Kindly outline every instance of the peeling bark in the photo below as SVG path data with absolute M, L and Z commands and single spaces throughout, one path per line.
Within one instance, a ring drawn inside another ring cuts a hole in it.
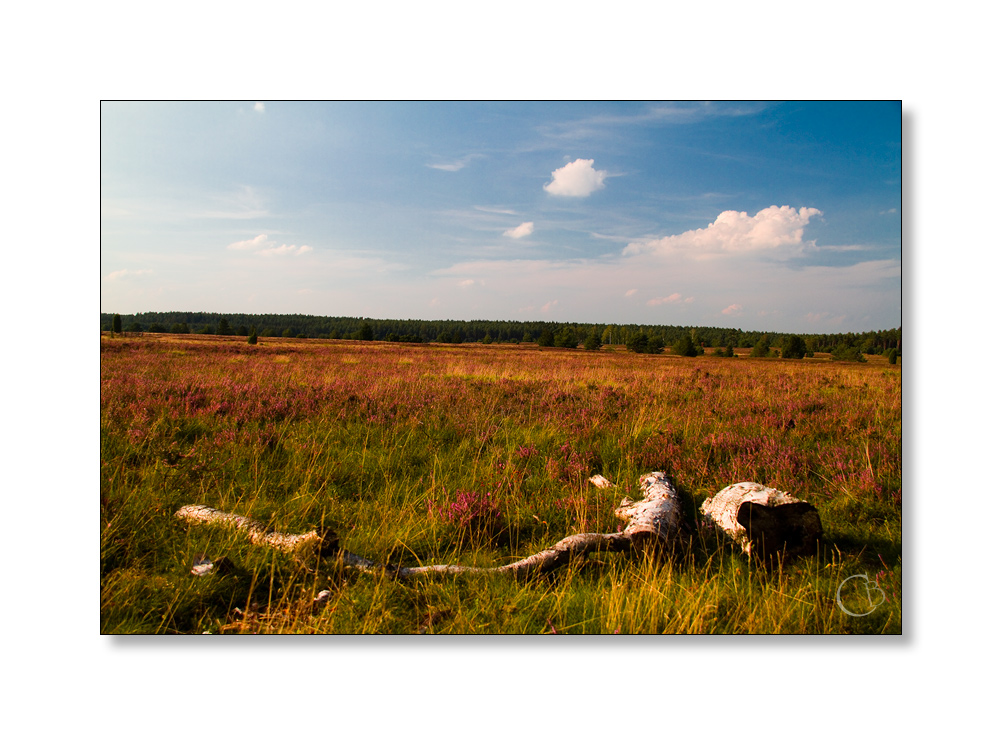
M 727 487 L 702 504 L 701 512 L 740 547 L 745 554 L 768 555 L 784 551 L 791 554 L 814 553 L 822 534 L 820 516 L 813 506 L 779 490 L 751 482 L 742 482 Z
M 614 516 L 628 523 L 622 533 L 638 546 L 657 545 L 665 545 L 677 539 L 682 529 L 682 515 L 678 492 L 664 472 L 654 472 L 640 477 L 639 484 L 644 496 L 643 500 L 634 501 L 625 497 L 616 511 Z

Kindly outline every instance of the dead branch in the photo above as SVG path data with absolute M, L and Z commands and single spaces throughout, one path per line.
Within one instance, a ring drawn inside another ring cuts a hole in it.
M 252 543 L 271 546 L 284 551 L 300 553 L 312 549 L 320 549 L 321 553 L 338 550 L 338 560 L 344 566 L 372 573 L 388 573 L 396 577 L 411 577 L 420 575 L 498 573 L 523 577 L 531 573 L 543 573 L 577 560 L 582 560 L 595 551 L 627 551 L 635 547 L 666 547 L 681 530 L 681 516 L 677 492 L 663 473 L 652 473 L 641 478 L 639 485 L 645 496 L 640 502 L 624 499 L 615 516 L 629 523 L 621 533 L 583 533 L 566 537 L 552 546 L 529 557 L 503 566 L 482 568 L 453 565 L 406 567 L 378 563 L 337 548 L 337 541 L 328 533 L 313 531 L 302 534 L 286 534 L 270 531 L 258 521 L 202 505 L 184 506 L 175 513 L 176 517 L 187 522 L 229 526 L 247 533 Z M 591 481 L 597 485 L 609 482 L 596 475 Z
M 257 545 L 268 546 L 290 553 L 302 554 L 314 549 L 323 553 L 332 551 L 337 545 L 337 538 L 328 530 L 314 530 L 301 534 L 291 534 L 269 531 L 266 526 L 258 521 L 235 514 L 222 511 L 203 505 L 187 505 L 175 512 L 174 516 L 191 524 L 203 524 L 228 526 L 244 532 L 249 536 L 251 543 Z

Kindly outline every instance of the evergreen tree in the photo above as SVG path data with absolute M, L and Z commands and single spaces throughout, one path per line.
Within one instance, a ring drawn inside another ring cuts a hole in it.
M 697 348 L 693 341 L 691 334 L 685 333 L 672 345 L 672 351 L 677 355 L 688 357 L 695 357 L 698 353 Z
M 807 349 L 806 344 L 802 337 L 795 335 L 789 335 L 783 341 L 781 349 L 783 359 L 804 359 Z
M 544 328 L 541 333 L 540 337 L 537 341 L 537 345 L 543 347 L 550 347 L 554 346 L 554 336 L 551 330 Z
M 119 314 L 114 314 L 112 322 L 112 332 L 114 333 L 121 334 L 122 328 L 121 318 Z
M 769 357 L 771 353 L 768 335 L 763 335 L 757 343 L 753 346 L 751 354 L 752 357 Z
M 352 335 L 353 339 L 365 341 L 370 341 L 374 340 L 374 334 L 372 326 L 367 322 L 363 322 L 362 326 Z
M 554 337 L 554 345 L 561 348 L 576 349 L 578 345 L 578 339 L 574 330 L 569 327 L 563 327 Z
M 227 319 L 225 317 L 221 317 L 217 329 L 217 335 L 232 335 L 233 331 L 230 326 Z
M 638 332 L 631 335 L 627 338 L 626 343 L 627 350 L 637 353 L 644 353 L 648 352 L 648 343 L 649 339 L 646 333 Z
M 248 344 L 255 345 L 257 344 L 258 339 L 256 327 L 252 326 L 249 333 L 248 340 Z

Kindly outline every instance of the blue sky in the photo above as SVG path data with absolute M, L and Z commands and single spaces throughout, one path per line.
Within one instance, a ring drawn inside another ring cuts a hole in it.
M 901 109 L 899 103 L 695 103 L 101 103 L 101 311 L 109 312 L 186 310 L 411 318 L 495 319 L 699 325 L 807 333 L 880 330 L 901 325 Z

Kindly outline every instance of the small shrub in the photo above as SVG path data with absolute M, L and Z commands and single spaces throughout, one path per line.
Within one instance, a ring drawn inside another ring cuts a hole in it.
M 483 492 L 459 490 L 451 501 L 436 505 L 429 499 L 427 503 L 429 514 L 473 536 L 487 535 L 494 536 L 500 531 L 502 514 L 490 492 Z

